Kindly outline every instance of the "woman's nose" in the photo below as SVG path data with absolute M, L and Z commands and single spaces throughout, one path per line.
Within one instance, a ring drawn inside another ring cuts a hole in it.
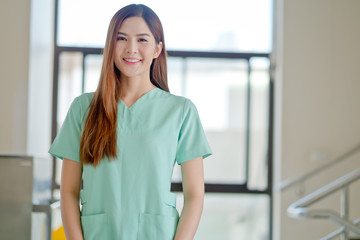
M 137 43 L 134 41 L 128 41 L 127 46 L 127 53 L 136 53 L 138 52 Z

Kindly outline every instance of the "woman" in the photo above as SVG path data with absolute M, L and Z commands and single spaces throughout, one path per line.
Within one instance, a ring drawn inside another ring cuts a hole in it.
M 113 17 L 109 26 L 103 57 L 102 69 L 99 84 L 95 93 L 87 93 L 78 97 L 73 101 L 63 125 L 49 151 L 53 155 L 63 160 L 61 183 L 61 210 L 64 228 L 68 240 L 77 239 L 169 240 L 173 239 L 180 240 L 193 239 L 198 226 L 202 210 L 204 193 L 203 158 L 212 154 L 206 138 L 196 108 L 190 100 L 169 93 L 167 82 L 166 53 L 164 38 L 161 22 L 153 11 L 146 6 L 133 4 L 120 9 Z M 175 162 L 181 165 L 184 196 L 184 205 L 180 218 L 176 208 L 176 195 L 170 192 L 172 172 Z M 78 204 L 79 198 L 82 206 L 81 211 Z

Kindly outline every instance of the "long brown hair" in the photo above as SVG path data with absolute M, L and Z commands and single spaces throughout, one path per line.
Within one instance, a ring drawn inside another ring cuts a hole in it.
M 136 16 L 144 19 L 153 35 L 157 44 L 162 43 L 162 50 L 158 58 L 154 59 L 150 68 L 150 80 L 155 86 L 169 92 L 167 77 L 166 50 L 162 25 L 157 15 L 147 6 L 140 4 L 132 4 L 122 8 L 113 16 L 109 25 L 105 47 L 103 53 L 103 60 L 99 84 L 89 107 L 89 111 L 81 138 L 80 147 L 80 159 L 83 164 L 91 164 L 96 167 L 105 156 L 109 159 L 117 158 L 117 106 L 119 101 L 120 85 L 120 72 L 114 64 L 114 51 L 118 30 L 125 19 Z

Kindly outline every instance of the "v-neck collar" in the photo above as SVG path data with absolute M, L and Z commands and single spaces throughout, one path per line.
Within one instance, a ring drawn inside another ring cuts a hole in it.
M 121 104 L 128 110 L 133 110 L 136 104 L 137 104 L 142 101 L 149 95 L 151 94 L 149 93 L 155 92 L 158 88 L 159 87 L 155 87 L 144 94 L 134 102 L 131 106 L 127 106 L 120 98 L 119 103 L 120 104 Z

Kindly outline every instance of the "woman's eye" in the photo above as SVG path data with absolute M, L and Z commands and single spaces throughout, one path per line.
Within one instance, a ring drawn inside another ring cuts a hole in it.
M 120 40 L 125 41 L 127 39 L 125 37 L 119 36 L 118 35 L 117 40 Z
M 139 42 L 147 42 L 147 39 L 143 38 L 139 39 Z

